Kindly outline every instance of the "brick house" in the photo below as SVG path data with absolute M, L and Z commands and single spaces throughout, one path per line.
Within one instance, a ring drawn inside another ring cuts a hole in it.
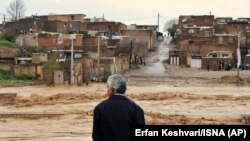
M 231 17 L 218 17 L 215 19 L 216 23 L 214 24 L 227 24 L 228 22 L 232 22 L 233 20 L 233 18 Z
M 32 16 L 30 17 L 26 17 L 28 18 L 21 19 L 17 21 L 7 22 L 6 23 L 4 27 L 3 32 L 5 34 L 14 35 L 25 34 L 30 32 L 35 33 L 42 32 L 40 31 L 45 31 L 46 27 L 46 19 L 42 18 L 38 16 Z
M 130 40 L 132 40 L 132 53 L 134 57 L 135 60 L 136 56 L 142 56 L 140 57 L 144 58 L 148 51 L 156 49 L 154 47 L 155 42 L 155 38 L 156 36 L 154 31 L 152 30 L 122 30 L 121 33 L 121 35 L 126 37 L 130 37 Z M 129 46 L 126 47 L 130 47 L 130 44 Z M 129 40 L 128 43 L 130 42 Z
M 72 32 L 72 31 L 75 32 L 80 31 L 81 27 L 79 23 L 84 22 L 84 17 L 87 15 L 81 14 L 65 14 L 63 15 L 53 15 L 37 16 L 33 16 L 24 18 L 17 21 L 10 22 L 6 22 L 5 26 L 4 27 L 3 33 L 13 35 L 25 34 L 30 32 L 34 33 L 38 33 L 42 31 L 55 32 L 65 33 Z
M 212 36 L 214 32 L 214 27 L 213 29 L 214 23 L 214 16 L 212 15 L 202 15 L 200 16 L 188 15 L 186 16 L 180 16 L 179 19 L 179 26 L 181 37 L 182 39 L 186 38 L 185 39 L 192 37 L 212 37 Z
M 128 29 L 134 29 L 147 30 L 152 30 L 156 31 L 158 27 L 158 25 L 142 25 L 132 24 L 128 26 Z
M 250 24 L 248 22 L 244 21 L 234 21 L 230 22 L 227 22 L 227 24 L 217 24 L 215 27 L 215 33 L 222 33 L 233 34 L 237 35 L 239 33 L 244 33 L 242 34 L 246 33 L 246 31 L 250 30 Z
M 86 23 L 86 30 L 91 30 L 104 32 L 108 32 L 108 36 L 111 37 L 111 35 L 121 35 L 121 30 L 123 30 L 127 29 L 127 25 L 124 24 L 120 22 L 90 22 Z
M 87 16 L 83 14 L 59 14 L 57 15 L 50 15 L 40 16 L 46 19 L 48 20 L 46 21 L 61 21 L 65 22 L 70 21 L 81 21 L 83 22 L 85 17 Z

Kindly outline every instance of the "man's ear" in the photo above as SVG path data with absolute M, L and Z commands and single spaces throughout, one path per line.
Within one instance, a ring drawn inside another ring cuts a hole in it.
M 115 91 L 115 89 L 112 87 L 111 89 L 113 94 Z

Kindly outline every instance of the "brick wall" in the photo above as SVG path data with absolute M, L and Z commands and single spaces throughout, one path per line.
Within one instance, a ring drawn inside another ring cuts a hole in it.
M 187 15 L 181 16 L 183 15 L 179 16 L 179 25 L 180 29 L 182 27 L 184 27 L 184 25 L 189 26 L 189 27 L 194 25 L 199 26 L 213 26 L 214 24 L 214 16 L 212 15 L 201 15 L 201 16 Z
M 39 34 L 38 37 L 38 47 L 39 49 L 47 51 L 52 50 L 57 48 L 57 43 L 58 35 L 56 34 L 57 35 L 50 34 L 44 33 L 46 34 Z
M 231 22 L 230 24 L 230 22 L 226 24 L 220 24 L 215 26 L 215 33 L 224 33 L 222 32 L 230 34 L 236 34 L 237 36 L 237 33 L 242 32 L 240 33 L 245 33 L 247 29 L 245 28 L 250 25 L 246 24 L 248 23 L 243 23 Z
M 112 22 L 88 22 L 90 23 L 86 23 L 86 29 L 88 30 L 103 31 L 108 31 L 112 35 L 116 34 L 120 35 L 121 34 L 121 30 L 123 30 L 127 28 L 127 26 L 126 25 L 122 23 Z
M 22 32 L 23 33 L 29 33 L 31 28 L 33 33 L 37 33 L 41 31 L 45 31 L 46 27 L 46 20 L 42 18 L 36 17 L 33 18 L 28 18 L 18 20 L 20 21 L 10 22 L 6 22 L 6 24 L 4 28 L 3 33 L 13 35 L 18 35 Z
M 129 36 L 133 41 L 133 48 L 136 49 L 140 49 L 140 48 L 145 51 L 146 49 L 146 51 L 153 48 L 153 46 L 155 42 L 155 35 L 152 30 L 121 30 L 121 35 L 124 36 Z
M 187 51 L 193 55 L 196 54 L 200 54 L 204 57 L 206 57 L 208 53 L 212 52 L 213 51 L 229 51 L 232 53 L 231 55 L 234 53 L 237 47 L 237 36 L 221 36 L 222 40 L 223 40 L 223 44 L 218 44 L 219 37 L 217 36 L 212 37 L 214 38 L 192 38 L 192 42 L 190 42 L 187 40 L 183 40 L 180 44 L 180 50 L 183 51 Z M 230 41 L 229 43 L 229 39 L 230 37 Z
M 57 21 L 55 20 L 60 21 L 84 21 L 84 15 L 82 14 L 74 14 L 70 15 L 48 15 L 47 17 L 49 21 Z
M 86 51 L 92 51 L 96 52 L 98 48 L 98 37 L 83 37 L 83 50 Z M 106 50 L 108 45 L 107 46 L 107 41 L 100 39 L 100 49 L 102 50 Z

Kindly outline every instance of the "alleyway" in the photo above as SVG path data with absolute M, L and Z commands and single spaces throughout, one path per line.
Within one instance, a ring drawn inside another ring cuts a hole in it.
M 166 86 L 173 87 L 201 87 L 208 86 L 212 87 L 217 86 L 234 85 L 235 87 L 235 83 L 230 83 L 233 82 L 237 74 L 237 70 L 227 71 L 209 71 L 196 68 L 189 68 L 181 66 L 173 66 L 169 65 L 166 61 L 168 60 L 169 52 L 173 46 L 170 44 L 171 38 L 166 38 L 164 42 L 160 43 L 156 51 L 150 53 L 146 59 L 146 66 L 138 66 L 141 68 L 130 70 L 124 74 L 128 80 L 128 84 L 132 86 L 154 86 L 154 85 L 166 87 Z M 241 71 L 240 75 L 244 78 L 250 77 L 250 71 Z M 231 80 L 224 80 L 228 83 L 218 83 L 224 81 L 223 78 L 228 78 Z

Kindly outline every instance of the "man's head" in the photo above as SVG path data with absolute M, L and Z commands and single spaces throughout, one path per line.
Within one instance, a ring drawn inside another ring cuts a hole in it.
M 109 76 L 108 80 L 107 81 L 108 90 L 107 91 L 108 96 L 111 96 L 116 93 L 123 94 L 125 93 L 126 89 L 126 80 L 123 76 L 116 74 Z

